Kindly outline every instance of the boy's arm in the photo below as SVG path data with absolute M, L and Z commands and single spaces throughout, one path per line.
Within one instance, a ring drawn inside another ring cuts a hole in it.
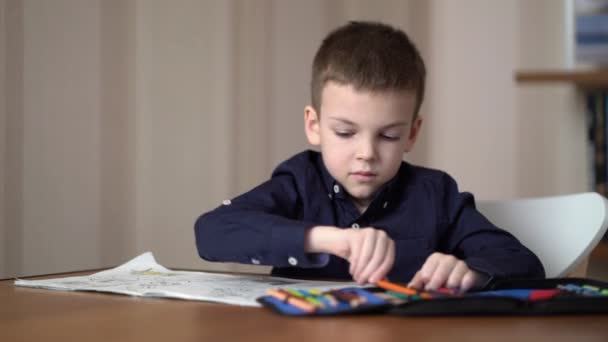
M 389 237 L 385 231 L 370 227 L 366 227 L 361 229 L 342 229 L 330 226 L 316 226 L 306 231 L 305 250 L 311 252 L 317 252 L 333 254 L 348 261 L 350 265 L 349 272 L 355 281 L 361 284 L 374 283 L 384 278 L 393 266 L 395 258 L 395 242 Z
M 480 271 L 491 276 L 500 278 L 509 277 L 545 277 L 544 269 L 538 257 L 518 241 L 514 236 L 507 232 L 497 228 L 473 207 L 467 205 L 463 207 L 460 213 L 460 218 L 454 225 L 447 243 L 447 252 L 464 260 L 470 268 Z
M 469 193 L 459 193 L 457 186 L 453 179 L 446 175 L 444 203 L 447 207 L 448 230 L 445 238 L 441 244 L 445 253 L 453 255 L 462 260 L 472 269 L 490 276 L 499 278 L 508 277 L 544 277 L 544 269 L 538 257 L 522 244 L 511 234 L 495 226 L 475 209 L 473 196 Z
M 281 173 L 273 176 L 270 180 L 250 191 L 230 200 L 225 200 L 221 206 L 199 217 L 195 225 L 196 246 L 199 254 L 204 260 L 284 267 L 294 266 L 303 267 L 320 267 L 326 265 L 330 257 L 326 254 L 306 253 L 305 248 L 305 239 L 307 230 L 316 225 L 312 222 L 306 222 L 299 219 L 302 203 L 293 176 L 288 173 Z

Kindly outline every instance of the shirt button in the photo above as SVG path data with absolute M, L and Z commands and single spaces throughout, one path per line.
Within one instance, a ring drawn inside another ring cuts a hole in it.
M 255 258 L 251 258 L 251 263 L 255 265 L 259 265 L 260 264 L 260 260 Z
M 339 194 L 340 188 L 338 185 L 334 185 L 333 187 L 333 191 L 337 194 L 338 192 Z
M 328 193 L 328 196 L 331 200 L 333 197 L 334 196 L 330 193 Z
M 293 257 L 289 257 L 288 259 L 288 263 L 293 266 L 296 266 L 298 263 L 297 259 Z
M 355 229 L 359 229 L 360 227 L 361 226 L 357 223 L 354 223 L 350 226 Z
M 226 199 L 222 201 L 222 204 L 225 205 L 229 205 L 231 204 L 231 200 L 227 199 Z
M 388 205 L 388 201 L 387 201 L 383 203 L 383 208 L 386 208 Z

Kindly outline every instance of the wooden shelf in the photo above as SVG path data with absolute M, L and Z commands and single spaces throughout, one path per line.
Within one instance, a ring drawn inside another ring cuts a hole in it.
M 585 88 L 608 88 L 608 69 L 590 70 L 537 70 L 517 71 L 515 75 L 516 82 L 521 83 L 570 83 L 577 86 Z

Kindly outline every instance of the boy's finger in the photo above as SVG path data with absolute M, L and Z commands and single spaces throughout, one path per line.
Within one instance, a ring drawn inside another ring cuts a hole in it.
M 354 270 L 356 269 L 357 261 L 359 257 L 360 249 L 360 244 L 355 239 L 351 238 L 349 243 L 350 247 L 350 253 L 348 261 L 350 262 L 349 272 L 353 277 L 354 275 Z
M 354 280 L 354 275 L 352 270 L 353 270 L 356 265 L 354 260 L 349 260 L 350 264 L 349 270 L 349 274 L 353 277 Z
M 446 283 L 446 287 L 451 289 L 455 289 L 460 287 L 464 276 L 469 270 L 467 265 L 462 261 L 458 261 L 449 276 Z
M 357 261 L 358 261 L 361 250 L 360 246 L 355 246 L 352 250 L 351 256 L 349 260 L 350 263 L 349 272 L 353 277 L 354 280 L 355 274 L 355 270 L 356 270 L 358 266 Z
M 355 276 L 358 263 L 363 247 L 363 244 L 365 240 L 363 235 L 358 231 L 353 230 L 349 230 L 351 234 L 350 235 L 350 240 L 349 240 L 351 252 L 350 259 L 349 259 L 351 266 L 349 271 L 351 275 Z
M 419 290 L 423 288 L 424 284 L 419 270 L 410 281 L 407 286 L 412 288 L 419 289 Z
M 444 285 L 447 281 L 449 276 L 454 268 L 456 263 L 459 260 L 452 256 L 443 256 L 438 264 L 430 280 L 426 282 L 425 290 L 436 290 Z
M 445 269 L 440 269 L 438 268 L 429 280 L 425 282 L 424 289 L 427 290 L 435 290 L 444 285 L 447 279 L 448 275 Z
M 388 250 L 388 239 L 377 238 L 375 242 L 372 253 L 371 257 L 367 265 L 363 265 L 363 269 L 358 276 L 362 282 L 367 283 L 372 275 L 380 266 L 384 261 L 386 257 Z
M 476 274 L 472 271 L 469 269 L 468 271 L 463 277 L 461 284 L 461 292 L 465 292 L 471 289 L 475 284 L 476 278 Z
M 386 254 L 384 260 L 377 270 L 370 276 L 370 280 L 369 282 L 373 284 L 382 279 L 386 276 L 391 269 L 394 263 L 395 249 L 393 240 L 391 240 L 388 245 Z
M 363 240 L 360 251 L 359 256 L 356 262 L 356 267 L 354 271 L 355 278 L 359 278 L 360 274 L 368 263 L 372 256 L 375 244 L 376 243 L 374 234 L 366 234 Z
M 419 271 L 421 279 L 422 279 L 423 283 L 428 283 L 431 279 L 435 271 L 439 264 L 440 258 L 437 257 L 437 254 L 431 254 L 433 255 L 429 256 Z

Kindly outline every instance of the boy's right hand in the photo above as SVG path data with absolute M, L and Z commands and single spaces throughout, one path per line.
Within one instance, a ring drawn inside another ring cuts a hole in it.
M 395 255 L 395 243 L 384 231 L 370 227 L 359 229 L 343 229 L 327 226 L 318 226 L 310 229 L 307 236 L 305 249 L 309 252 L 324 252 L 333 254 L 349 261 L 350 265 L 349 271 L 355 281 L 360 284 L 375 283 L 384 278 L 391 269 L 394 263 Z
M 395 242 L 382 230 L 370 227 L 361 229 L 346 229 L 345 231 L 348 248 L 348 257 L 346 258 L 350 263 L 350 267 L 349 271 L 355 281 L 360 284 L 375 283 L 384 278 L 391 269 L 394 263 L 395 255 Z

